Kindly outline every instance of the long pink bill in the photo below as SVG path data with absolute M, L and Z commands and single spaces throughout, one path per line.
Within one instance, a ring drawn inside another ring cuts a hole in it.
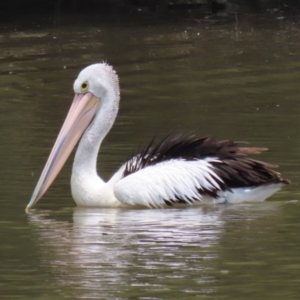
M 86 128 L 90 124 L 98 109 L 100 104 L 100 99 L 96 97 L 91 93 L 84 94 L 76 94 L 64 123 L 53 147 L 47 162 L 36 186 L 29 203 L 27 204 L 26 210 L 35 205 L 47 190 L 58 174 L 78 141 Z

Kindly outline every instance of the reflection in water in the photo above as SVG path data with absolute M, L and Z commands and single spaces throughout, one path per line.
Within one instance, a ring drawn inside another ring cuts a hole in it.
M 239 206 L 197 207 L 185 209 L 147 210 L 97 209 L 87 209 L 77 208 L 73 214 L 73 222 L 60 220 L 59 216 L 53 216 L 53 212 L 40 212 L 33 210 L 29 216 L 29 221 L 34 227 L 36 231 L 36 242 L 41 250 L 40 255 L 42 267 L 49 268 L 55 279 L 57 285 L 64 287 L 64 293 L 81 298 L 94 298 L 113 299 L 143 294 L 161 296 L 166 292 L 170 299 L 179 299 L 184 295 L 210 294 L 216 291 L 218 276 L 227 270 L 218 270 L 218 246 L 226 231 L 226 226 L 231 222 L 246 222 L 252 219 L 260 218 L 278 207 L 273 204 L 268 203 L 258 206 L 243 205 Z M 242 229 L 244 224 L 238 224 Z

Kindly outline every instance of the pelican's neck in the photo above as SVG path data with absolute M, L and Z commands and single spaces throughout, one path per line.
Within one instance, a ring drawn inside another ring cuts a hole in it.
M 88 180 L 97 177 L 102 182 L 104 181 L 98 176 L 97 171 L 97 158 L 100 146 L 103 140 L 111 128 L 115 120 L 118 110 L 118 105 L 119 99 L 118 94 L 111 95 L 107 94 L 106 99 L 104 98 L 101 102 L 101 106 L 97 114 L 92 122 L 86 130 L 83 135 L 78 146 L 75 156 L 73 165 L 72 176 L 83 178 Z

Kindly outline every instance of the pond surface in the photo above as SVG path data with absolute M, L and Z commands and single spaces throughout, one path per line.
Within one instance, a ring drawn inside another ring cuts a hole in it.
M 300 210 L 299 193 L 300 107 L 299 103 L 300 37 L 299 25 L 290 20 L 278 20 L 271 15 L 266 19 L 250 15 L 238 20 L 233 16 L 227 19 L 191 18 L 188 14 L 164 18 L 141 15 L 138 22 L 117 15 L 50 17 L 43 20 L 12 20 L 0 24 L 0 87 L 1 99 L 0 122 L 0 180 L 1 184 L 0 209 L 0 296 L 4 299 L 270 299 L 298 299 L 300 292 Z M 28 215 L 24 211 L 73 98 L 72 84 L 79 71 L 86 65 L 103 60 L 113 64 L 120 76 L 122 95 L 120 111 L 114 127 L 102 145 L 99 160 L 99 173 L 107 180 L 140 144 L 146 144 L 155 135 L 162 138 L 167 132 L 195 132 L 200 135 L 212 135 L 219 139 L 233 139 L 248 142 L 252 145 L 269 147 L 270 151 L 261 155 L 261 159 L 280 165 L 280 172 L 293 183 L 263 203 L 257 204 L 207 206 L 182 209 L 75 209 L 69 186 L 72 158 L 68 162 L 50 189 L 34 209 Z

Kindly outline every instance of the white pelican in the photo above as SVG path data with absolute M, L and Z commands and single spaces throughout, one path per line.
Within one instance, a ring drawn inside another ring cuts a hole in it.
M 38 202 L 49 187 L 61 169 L 77 142 L 82 135 L 74 160 L 71 179 L 71 187 L 73 198 L 78 206 L 93 207 L 141 206 L 154 207 L 170 206 L 175 204 L 218 203 L 235 203 L 257 201 L 263 201 L 289 182 L 278 173 L 273 170 L 273 166 L 263 162 L 249 158 L 246 154 L 258 154 L 267 148 L 240 147 L 236 142 L 228 141 L 217 141 L 210 137 L 198 138 L 194 136 L 179 135 L 165 138 L 156 145 L 152 141 L 150 145 L 123 165 L 108 182 L 104 182 L 99 176 L 96 169 L 97 155 L 102 141 L 112 126 L 117 115 L 120 97 L 119 83 L 117 74 L 111 66 L 105 63 L 92 64 L 81 71 L 74 83 L 75 96 L 70 109 L 27 207 L 28 209 Z

